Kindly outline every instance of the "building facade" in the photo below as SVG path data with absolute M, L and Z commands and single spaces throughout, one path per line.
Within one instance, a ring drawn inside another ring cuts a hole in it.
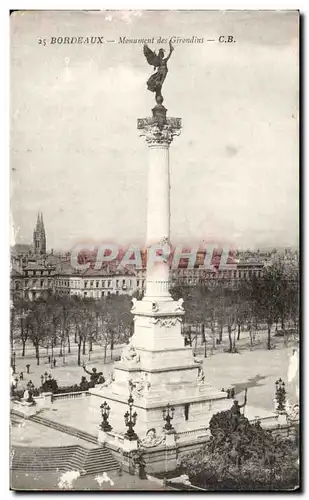
M 34 300 L 40 298 L 47 298 L 55 293 L 55 277 L 56 271 L 54 266 L 49 265 L 45 265 L 39 262 L 30 262 L 20 270 L 13 269 L 11 273 L 11 295 L 14 300 L 22 299 L 29 300 Z
M 46 251 L 46 237 L 42 213 L 38 213 L 36 227 L 33 234 L 33 249 L 22 253 L 15 251 L 11 252 L 11 299 L 17 299 L 22 298 L 30 300 L 49 296 L 55 293 L 64 296 L 76 296 L 87 298 L 100 299 L 113 295 L 133 295 L 142 296 L 146 288 L 146 253 L 142 257 L 142 267 L 137 268 L 133 266 L 121 267 L 118 261 L 108 263 L 101 269 L 97 271 L 92 265 L 85 271 L 78 271 L 71 265 L 69 253 L 56 255 L 52 252 L 47 256 Z M 170 271 L 171 284 L 190 286 L 201 284 L 211 286 L 220 281 L 230 286 L 237 286 L 242 279 L 249 279 L 254 276 L 258 278 L 262 277 L 266 260 L 254 259 L 252 255 L 247 256 L 237 255 L 238 260 L 230 261 L 236 264 L 235 269 L 220 269 L 220 251 L 214 251 L 212 259 L 212 269 L 203 269 L 205 251 L 199 251 L 194 268 L 187 268 L 188 262 L 186 258 L 182 259 L 178 268 Z

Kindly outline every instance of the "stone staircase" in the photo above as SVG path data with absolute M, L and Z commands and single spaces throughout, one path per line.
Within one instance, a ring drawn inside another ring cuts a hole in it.
M 116 459 L 108 449 L 104 447 L 98 447 L 100 448 L 89 449 L 84 465 L 85 474 L 97 474 L 106 471 L 115 470 L 119 469 L 119 463 Z
M 12 447 L 12 452 L 11 469 L 15 470 L 30 471 L 53 471 L 82 470 L 85 460 L 86 460 L 87 450 L 82 447 L 74 445 L 76 446 L 48 447 Z
M 51 428 L 78 438 L 80 439 L 97 445 L 98 441 L 96 436 L 81 430 L 50 420 L 44 417 L 37 415 L 33 415 L 27 419 L 31 421 Z
M 83 446 L 77 445 L 54 447 L 37 447 L 11 446 L 11 469 L 26 471 L 58 471 L 79 470 L 82 475 L 93 474 L 98 474 L 107 471 L 115 470 L 119 469 L 119 463 L 108 448 L 98 445 L 97 437 L 86 432 L 50 420 L 44 417 L 37 415 L 29 416 L 27 420 L 67 434 L 96 445 L 96 447 L 89 449 L 84 448 Z M 19 412 L 11 411 L 11 420 L 17 424 L 21 421 Z
M 77 445 L 72 446 L 52 447 L 12 447 L 11 469 L 15 470 L 31 472 L 36 471 L 45 471 L 54 472 L 74 470 L 80 471 L 81 475 L 98 474 L 107 471 L 118 470 L 119 464 L 108 449 L 102 447 L 89 450 Z

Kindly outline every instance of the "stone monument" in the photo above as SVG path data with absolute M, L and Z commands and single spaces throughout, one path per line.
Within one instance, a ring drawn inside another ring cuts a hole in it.
M 137 414 L 136 433 L 141 437 L 146 436 L 150 429 L 155 429 L 158 435 L 165 424 L 161 413 L 169 403 L 174 407 L 173 425 L 176 432 L 205 429 L 214 412 L 227 408 L 226 394 L 214 389 L 209 385 L 200 364 L 194 359 L 191 347 L 184 346 L 184 338 L 181 332 L 181 325 L 185 312 L 182 299 L 174 302 L 169 291 L 170 200 L 170 172 L 169 149 L 174 137 L 179 135 L 181 130 L 181 118 L 166 117 L 167 110 L 163 105 L 163 99 L 161 89 L 167 73 L 167 61 L 173 50 L 171 45 L 169 57 L 164 58 L 164 52 L 161 48 L 158 56 L 145 45 L 144 52 L 149 63 L 156 67 L 157 71 L 147 82 L 148 90 L 155 92 L 156 104 L 152 111 L 152 116 L 138 119 L 137 128 L 140 135 L 145 138 L 148 149 L 147 236 L 147 258 L 146 291 L 143 300 L 133 299 L 134 333 L 122 354 L 120 362 L 115 363 L 112 381 L 103 387 L 92 389 L 91 394 L 104 398 L 111 406 L 110 421 L 115 431 L 124 432 L 124 414 L 127 409 L 127 402 L 130 392 L 134 399 L 134 408 Z

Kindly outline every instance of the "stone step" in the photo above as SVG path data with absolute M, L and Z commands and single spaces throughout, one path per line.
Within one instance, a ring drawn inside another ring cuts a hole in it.
M 90 451 L 86 460 L 84 468 L 87 474 L 94 474 L 106 471 L 114 470 L 119 468 L 119 464 L 118 462 L 108 449 L 104 448 L 98 448 Z
M 51 428 L 55 430 L 59 430 L 59 431 L 73 436 L 94 444 L 97 444 L 97 437 L 88 433 L 57 422 L 52 421 L 40 416 L 37 415 L 29 417 L 29 420 Z
M 75 456 L 76 452 L 81 453 L 76 447 L 72 446 L 70 447 L 48 448 L 35 448 L 31 447 L 24 450 L 21 447 L 13 448 L 14 452 L 12 459 L 12 463 L 11 468 L 18 470 L 49 470 L 47 471 L 56 470 L 73 470 L 82 468 L 87 455 L 87 450 L 84 451 L 84 458 Z
M 14 452 L 11 467 L 14 470 L 42 471 L 79 470 L 84 475 L 101 473 L 105 471 L 117 470 L 120 467 L 118 462 L 107 448 L 97 448 L 90 450 L 77 446 L 73 446 L 49 448 L 45 447 L 39 448 L 32 447 L 28 448 L 19 447 L 13 448 Z
M 90 449 L 86 449 L 79 445 L 69 445 L 71 446 L 53 447 L 13 447 L 14 453 L 12 459 L 12 469 L 33 471 L 38 470 L 42 471 L 71 470 L 80 470 L 83 475 L 100 473 L 106 471 L 116 470 L 120 467 L 118 462 L 109 449 L 102 447 L 102 446 Z M 88 433 L 48 419 L 38 415 L 32 415 L 28 420 L 76 437 L 80 439 L 98 445 L 97 437 Z

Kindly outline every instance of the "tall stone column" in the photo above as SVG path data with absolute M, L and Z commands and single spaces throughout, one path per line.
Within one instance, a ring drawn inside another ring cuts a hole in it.
M 162 104 L 158 104 L 152 109 L 153 117 L 138 119 L 138 128 L 140 135 L 145 137 L 149 151 L 148 170 L 147 215 L 147 273 L 145 301 L 153 300 L 168 301 L 172 300 L 169 291 L 169 258 L 170 236 L 170 179 L 169 148 L 174 136 L 180 134 L 181 124 L 181 118 L 166 118 L 166 110 Z
M 148 440 L 146 432 L 151 429 L 157 429 L 158 435 L 162 432 L 163 423 L 162 410 L 169 404 L 174 406 L 175 412 L 173 423 L 176 430 L 194 429 L 199 433 L 201 427 L 205 427 L 212 414 L 211 406 L 218 412 L 227 396 L 220 391 L 215 391 L 207 384 L 200 363 L 196 363 L 191 347 L 185 346 L 181 328 L 184 313 L 183 300 L 174 301 L 169 292 L 169 261 L 168 257 L 170 240 L 170 191 L 169 148 L 175 135 L 180 135 L 181 123 L 180 118 L 167 118 L 164 106 L 159 102 L 154 108 L 152 117 L 139 119 L 137 127 L 141 136 L 145 137 L 148 150 L 147 235 L 146 241 L 148 254 L 146 292 L 142 300 L 133 299 L 132 311 L 134 322 L 134 333 L 122 353 L 121 360 L 115 364 L 112 378 L 100 389 L 91 389 L 91 393 L 108 401 L 112 409 L 110 420 L 114 429 L 118 432 L 124 432 L 123 416 L 127 408 L 128 394 L 132 392 L 137 416 L 136 433 Z M 161 436 L 168 448 L 171 444 L 166 436 Z M 158 262 L 154 257 L 156 251 L 162 255 Z M 161 442 L 160 437 L 154 441 Z
M 160 351 L 161 356 L 160 360 L 163 364 L 162 351 L 167 357 L 167 351 L 177 348 L 182 350 L 184 342 L 181 333 L 181 326 L 184 310 L 181 305 L 173 301 L 169 291 L 169 260 L 170 238 L 170 179 L 169 148 L 175 136 L 180 134 L 181 118 L 166 118 L 166 108 L 159 102 L 152 110 L 153 117 L 138 119 L 137 127 L 141 136 L 145 137 L 148 148 L 148 181 L 147 204 L 147 235 L 146 239 L 147 251 L 146 292 L 142 301 L 135 301 L 132 309 L 135 325 L 132 341 L 135 347 L 144 351 L 140 353 L 142 366 L 149 366 L 159 362 L 158 357 L 152 353 Z

